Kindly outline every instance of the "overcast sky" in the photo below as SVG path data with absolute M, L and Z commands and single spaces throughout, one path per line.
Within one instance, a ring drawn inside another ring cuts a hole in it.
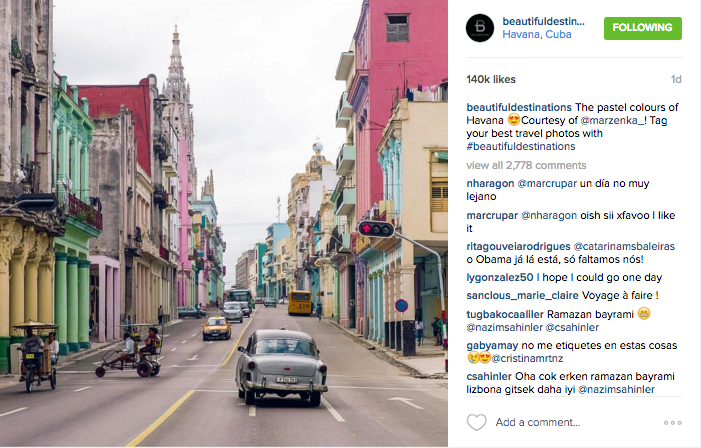
M 225 226 L 231 223 L 276 223 L 278 194 L 282 201 L 281 220 L 286 221 L 287 196 L 293 174 L 304 171 L 305 164 L 313 154 L 312 147 L 318 134 L 325 148 L 322 154 L 334 161 L 343 140 L 343 130 L 335 128 L 335 111 L 345 85 L 334 78 L 340 53 L 348 50 L 360 11 L 362 0 L 216 0 L 54 0 L 54 46 L 56 70 L 72 84 L 136 84 L 150 73 L 157 75 L 159 90 L 167 77 L 174 25 L 177 21 L 186 80 L 190 83 L 195 123 L 195 159 L 198 170 L 199 190 L 210 169 L 214 170 L 215 198 L 227 247 L 224 263 L 227 267 L 227 282 L 235 281 L 235 267 L 238 256 L 257 241 L 264 241 L 266 225 L 246 226 Z

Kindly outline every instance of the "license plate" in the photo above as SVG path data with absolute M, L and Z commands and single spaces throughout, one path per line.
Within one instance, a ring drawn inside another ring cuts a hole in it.
M 25 357 L 27 359 L 34 359 L 34 354 L 26 354 Z
M 280 383 L 297 383 L 297 378 L 291 377 L 277 377 L 277 382 Z

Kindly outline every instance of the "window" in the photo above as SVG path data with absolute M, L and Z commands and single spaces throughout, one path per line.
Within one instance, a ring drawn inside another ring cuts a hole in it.
M 409 42 L 409 30 L 408 15 L 404 14 L 399 15 L 387 15 L 387 42 Z
M 447 178 L 432 178 L 431 193 L 431 212 L 448 212 L 448 182 Z

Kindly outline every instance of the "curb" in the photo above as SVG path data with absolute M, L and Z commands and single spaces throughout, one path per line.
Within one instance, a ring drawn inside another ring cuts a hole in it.
M 379 348 L 373 344 L 354 334 L 342 327 L 336 322 L 329 320 L 330 323 L 341 331 L 345 335 L 357 343 L 366 347 L 374 349 L 374 353 L 378 358 L 382 359 L 395 366 L 400 368 L 416 378 L 426 379 L 443 378 L 443 375 L 429 375 L 418 370 L 391 355 L 383 348 Z

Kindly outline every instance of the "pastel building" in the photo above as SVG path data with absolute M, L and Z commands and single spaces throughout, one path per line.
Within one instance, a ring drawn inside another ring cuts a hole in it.
M 98 196 L 91 196 L 90 185 L 90 144 L 95 126 L 89 115 L 89 101 L 85 98 L 79 99 L 79 87 L 68 85 L 66 76 L 57 77 L 57 83 L 54 87 L 53 153 L 56 193 L 60 205 L 66 212 L 67 216 L 65 236 L 53 240 L 56 257 L 54 272 L 54 312 L 55 322 L 61 329 L 60 350 L 62 354 L 90 347 L 89 334 L 90 330 L 89 323 L 90 317 L 96 314 L 90 299 L 90 253 L 89 240 L 98 237 L 102 230 L 101 204 Z M 101 319 L 103 327 L 106 319 Z
M 396 104 L 403 98 L 409 96 L 409 90 L 431 89 L 431 96 L 446 78 L 448 71 L 448 0 L 421 2 L 409 0 L 364 0 L 355 32 L 353 36 L 352 57 L 346 52 L 342 53 L 336 79 L 347 81 L 346 100 L 352 111 L 342 112 L 349 116 L 349 125 L 353 127 L 353 139 L 346 127 L 346 141 L 354 144 L 355 156 L 352 175 L 352 184 L 338 192 L 337 207 L 346 220 L 346 225 L 356 223 L 364 218 L 373 218 L 379 209 L 379 203 L 384 200 L 384 174 L 375 152 L 383 136 L 382 126 L 388 121 Z M 349 291 L 343 296 L 346 303 L 340 303 L 342 317 L 349 327 L 353 320 L 348 314 L 355 313 L 354 325 L 359 335 L 368 336 L 370 313 L 367 295 L 369 291 L 368 270 L 373 255 L 361 257 L 361 252 L 369 247 L 369 241 L 351 233 L 350 247 L 354 257 L 355 295 Z M 346 190 L 352 188 L 354 211 L 346 205 Z M 347 218 L 350 211 L 355 213 L 355 217 Z M 348 259 L 341 262 L 349 266 Z M 346 106 L 342 101 L 340 111 Z

